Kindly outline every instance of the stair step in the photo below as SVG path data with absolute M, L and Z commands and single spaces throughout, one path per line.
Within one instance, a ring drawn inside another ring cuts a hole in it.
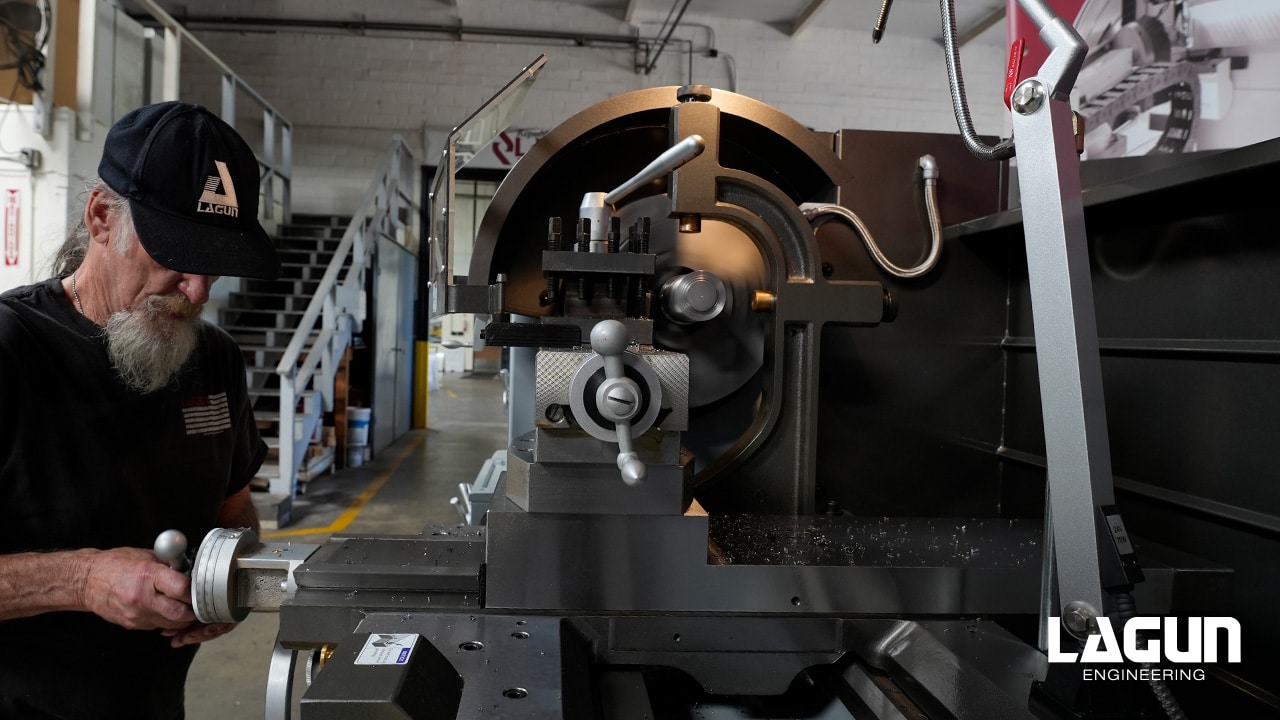
M 327 266 L 325 267 L 302 263 L 281 262 L 280 280 L 314 280 L 318 281 L 322 278 Z
M 237 343 L 242 346 L 249 345 L 286 346 L 297 332 L 296 328 L 276 328 L 246 325 L 222 325 L 221 327 L 229 333 Z M 319 329 L 314 329 L 307 334 L 310 339 L 314 340 L 319 334 Z
M 341 240 L 346 228 L 332 227 L 312 227 L 291 225 L 278 228 L 275 238 L 277 241 L 284 240 Z
M 339 214 L 320 212 L 298 212 L 291 215 L 291 223 L 302 225 L 327 225 L 336 224 L 339 226 L 346 226 L 349 222 L 349 216 Z
M 271 311 L 243 311 L 234 313 L 237 317 L 234 325 L 223 325 L 224 328 L 231 327 L 255 329 L 259 332 L 273 331 L 279 333 L 287 333 L 291 336 L 298 326 L 301 315 L 287 316 L 273 316 L 268 313 Z M 230 322 L 223 314 L 221 322 Z
M 329 266 L 335 253 L 331 250 L 302 249 L 278 248 L 277 253 L 282 262 L 299 263 L 315 266 Z
M 228 324 L 219 326 L 234 336 L 237 332 L 248 333 L 258 333 L 271 332 L 281 334 L 293 334 L 294 328 L 268 326 L 248 324 Z M 310 334 L 313 337 L 318 334 L 319 329 L 313 329 Z
M 273 299 L 260 298 L 256 300 L 232 299 L 220 311 L 225 314 L 269 312 L 284 311 L 294 311 L 304 313 L 312 298 L 299 296 L 280 296 Z
M 336 453 L 335 449 L 331 447 L 325 447 L 317 454 L 308 453 L 303 459 L 298 476 L 298 491 L 300 495 L 305 494 L 307 483 L 321 474 L 327 472 L 333 473 Z M 254 491 L 269 491 L 270 480 L 279 476 L 279 464 L 270 459 L 263 463 L 255 477 L 251 479 L 250 486 Z M 265 530 L 268 525 L 268 518 L 262 517 L 262 526 Z
M 338 244 L 342 239 L 343 234 L 347 232 L 347 228 L 334 228 L 336 232 L 328 234 L 307 233 L 298 229 L 286 228 L 276 233 L 273 239 L 277 242 L 318 242 Z
M 302 252 L 310 252 L 335 253 L 341 242 L 341 238 L 278 237 L 275 241 L 278 252 L 287 252 L 291 251 Z
M 275 348 L 287 348 L 293 337 L 297 332 L 296 328 L 275 328 L 258 325 L 239 325 L 235 326 L 224 326 L 241 347 L 252 346 L 259 346 Z M 315 330 L 311 335 L 311 339 L 315 340 Z M 281 358 L 277 357 L 276 362 Z
M 286 292 L 233 292 L 228 297 L 228 309 L 248 310 L 271 307 L 291 306 L 295 308 L 305 308 L 311 301 L 313 296 Z
M 224 308 L 219 311 L 224 313 L 257 314 L 300 317 L 305 313 L 305 309 L 299 309 L 261 308 L 248 308 L 238 309 Z
M 275 364 L 269 367 L 249 366 L 245 367 L 247 372 L 257 374 L 264 374 L 270 376 L 274 376 L 278 375 Z M 253 388 L 249 389 L 253 391 Z
M 279 398 L 274 398 L 276 409 L 260 407 L 254 410 L 255 421 L 264 437 L 276 434 L 273 425 L 278 422 L 278 418 L 265 417 L 272 413 L 278 415 Z M 254 404 L 260 404 L 256 400 Z
M 296 224 L 321 225 L 332 224 L 337 224 L 344 226 L 349 223 L 349 217 L 341 214 L 322 212 L 296 212 L 291 217 L 291 223 Z
M 274 280 L 247 279 L 243 281 L 244 291 L 259 292 L 265 291 L 312 296 L 318 288 L 321 278 L 282 278 Z
M 258 298 L 287 298 L 298 297 L 299 293 L 294 293 L 281 290 L 256 290 L 252 291 L 239 291 L 231 293 L 229 297 L 241 296 L 249 299 Z
M 282 234 L 288 234 L 297 232 L 308 233 L 313 233 L 327 231 L 343 230 L 345 226 L 341 226 L 327 222 L 321 223 L 310 223 L 291 222 L 279 224 L 278 231 Z

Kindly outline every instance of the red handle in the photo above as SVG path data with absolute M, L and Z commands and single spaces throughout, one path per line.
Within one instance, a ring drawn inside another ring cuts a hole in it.
M 1019 80 L 1025 42 L 1025 38 L 1019 38 L 1012 44 L 1009 57 L 1004 90 L 1004 102 L 1007 108 L 1011 108 L 1011 96 Z

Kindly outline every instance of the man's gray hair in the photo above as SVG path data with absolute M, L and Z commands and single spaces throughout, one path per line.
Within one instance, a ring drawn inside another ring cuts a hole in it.
M 83 209 L 68 236 L 51 261 L 53 275 L 58 278 L 68 277 L 76 271 L 84 260 L 90 241 L 89 231 L 83 220 Z M 99 191 L 109 206 L 111 214 L 125 223 L 124 227 L 132 229 L 132 219 L 128 200 L 114 191 L 99 178 L 92 178 L 86 181 L 84 195 L 86 200 L 92 192 Z M 132 237 L 122 235 L 118 237 L 122 244 Z M 118 252 L 128 247 L 115 247 Z

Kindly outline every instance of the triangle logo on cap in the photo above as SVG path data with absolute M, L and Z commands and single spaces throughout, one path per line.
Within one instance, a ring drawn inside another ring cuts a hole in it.
M 225 162 L 218 160 L 214 160 L 218 172 L 217 176 L 209 176 L 205 184 L 204 190 L 197 203 L 197 212 L 210 213 L 232 217 L 238 217 L 239 209 L 236 196 L 236 191 L 227 166 Z M 220 183 L 222 187 L 222 193 L 218 193 Z

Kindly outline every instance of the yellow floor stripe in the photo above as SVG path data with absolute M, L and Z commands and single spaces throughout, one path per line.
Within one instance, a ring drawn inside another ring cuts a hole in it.
M 458 395 L 451 390 L 446 390 L 447 395 L 452 399 L 458 399 Z
M 305 528 L 264 532 L 261 536 L 264 540 L 286 537 L 320 534 L 331 534 L 345 530 L 364 507 L 376 494 L 409 455 L 423 442 L 425 435 L 419 434 L 393 459 L 389 468 L 377 476 L 340 516 L 326 527 L 316 528 Z

